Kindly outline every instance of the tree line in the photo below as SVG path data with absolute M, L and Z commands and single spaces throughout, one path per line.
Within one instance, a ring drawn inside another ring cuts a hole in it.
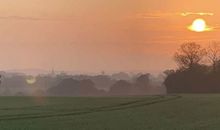
M 144 74 L 139 73 L 137 74 L 129 74 L 124 72 L 116 73 L 109 75 L 104 74 L 96 75 L 69 75 L 64 73 L 56 74 L 57 75 L 51 74 L 41 75 L 35 76 L 31 76 L 23 74 L 12 73 L 0 72 L 1 75 L 3 75 L 2 79 L 2 83 L 0 87 L 0 96 L 125 96 L 138 95 L 161 94 L 165 94 L 165 87 L 161 87 L 162 80 L 155 80 L 159 78 L 157 78 L 148 73 Z
M 189 42 L 181 45 L 174 55 L 174 61 L 177 63 L 178 67 L 176 70 L 167 70 L 164 72 L 167 76 L 164 82 L 165 85 L 168 93 L 219 93 L 220 91 L 220 43 L 218 42 L 214 42 L 210 43 L 208 47 L 204 48 L 201 45 L 194 42 Z

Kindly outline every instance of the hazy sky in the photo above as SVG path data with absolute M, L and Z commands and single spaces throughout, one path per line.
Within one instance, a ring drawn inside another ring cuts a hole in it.
M 29 69 L 31 68 L 65 70 L 83 72 L 99 72 L 103 70 L 107 72 L 118 71 L 142 71 L 157 72 L 169 68 L 175 67 L 172 57 L 173 53 L 181 43 L 188 41 L 197 41 L 204 45 L 213 40 L 219 40 L 220 33 L 219 29 L 220 25 L 220 4 L 219 0 L 139 0 L 48 0 L 0 0 L 0 70 L 13 69 Z M 201 18 L 205 19 L 208 25 L 216 28 L 210 32 L 197 33 L 187 30 L 187 26 L 190 25 L 195 18 Z M 188 11 L 194 14 L 182 17 L 181 13 L 187 13 Z M 212 17 L 206 13 L 213 13 Z M 203 15 L 193 13 L 204 13 Z

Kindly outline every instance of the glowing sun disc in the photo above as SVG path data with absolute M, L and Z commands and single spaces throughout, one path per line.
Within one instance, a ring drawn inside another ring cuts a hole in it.
M 205 20 L 203 19 L 195 19 L 192 24 L 192 25 L 187 28 L 190 30 L 196 32 L 201 32 L 210 31 L 213 29 L 209 27 L 208 27 Z

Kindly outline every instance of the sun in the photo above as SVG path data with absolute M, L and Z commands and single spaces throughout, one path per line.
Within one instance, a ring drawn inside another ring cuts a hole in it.
M 195 19 L 192 23 L 193 24 L 189 26 L 188 29 L 195 32 L 200 32 L 211 31 L 212 29 L 212 28 L 207 26 L 206 21 L 204 19 L 198 18 L 199 19 Z
M 205 31 L 206 27 L 206 23 L 205 20 L 201 19 L 198 19 L 194 20 L 191 26 L 191 28 L 192 30 L 197 32 L 201 32 Z

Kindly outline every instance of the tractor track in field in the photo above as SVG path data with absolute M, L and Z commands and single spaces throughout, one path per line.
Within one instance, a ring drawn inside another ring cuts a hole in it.
M 175 95 L 167 97 L 165 96 L 158 96 L 154 98 L 153 97 L 150 101 L 145 98 L 146 99 L 142 99 L 119 104 L 108 106 L 104 106 L 92 108 L 88 108 L 79 110 L 65 112 L 61 113 L 61 109 L 60 111 L 53 111 L 56 112 L 60 112 L 58 113 L 50 113 L 52 114 L 44 113 L 40 113 L 22 114 L 18 114 L 4 115 L 0 116 L 0 121 L 20 120 L 31 119 L 49 118 L 56 117 L 58 117 L 75 116 L 80 115 L 89 114 L 101 112 L 108 112 L 112 111 L 123 110 L 128 109 L 141 107 L 148 106 L 160 103 L 176 100 L 181 98 L 183 97 L 178 95 Z M 62 111 L 64 111 L 63 109 Z

